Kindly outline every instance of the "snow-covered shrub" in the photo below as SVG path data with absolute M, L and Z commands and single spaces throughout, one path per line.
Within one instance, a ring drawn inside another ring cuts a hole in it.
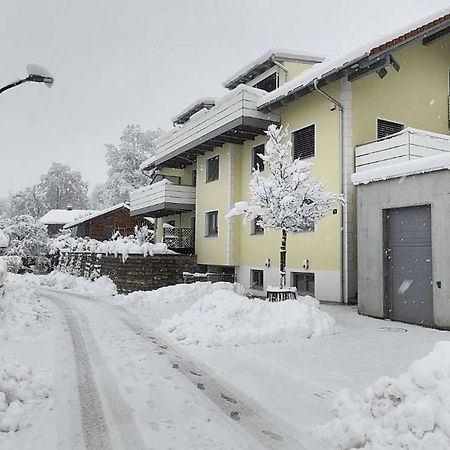
M 43 375 L 35 374 L 30 367 L 19 363 L 14 360 L 6 360 L 3 358 L 0 359 L 0 432 L 14 432 L 30 425 L 29 413 L 32 408 L 50 396 L 51 390 Z
M 192 307 L 181 314 L 161 323 L 160 330 L 179 342 L 186 345 L 218 346 L 227 345 L 240 345 L 297 340 L 336 333 L 336 323 L 332 317 L 319 309 L 319 302 L 311 297 L 302 297 L 297 300 L 289 300 L 282 302 L 268 302 L 257 299 L 250 299 L 231 291 L 217 290 L 197 301 Z
M 9 245 L 6 250 L 5 255 L 19 256 L 24 258 L 35 257 L 46 254 L 48 247 L 48 238 L 46 226 L 41 224 L 36 219 L 29 215 L 22 215 L 10 218 L 0 219 L 0 227 L 9 237 Z
M 370 449 L 395 449 L 448 450 L 450 446 L 450 341 L 437 343 L 429 355 L 412 363 L 406 372 L 396 378 L 382 377 L 360 395 L 349 389 L 340 390 L 334 401 L 333 410 L 336 418 L 325 425 L 317 428 L 318 435 L 334 446 L 326 448 L 347 449 L 359 448 Z
M 4 261 L 6 265 L 7 269 L 8 272 L 17 274 L 18 273 L 23 269 L 23 265 L 22 258 L 18 256 L 4 256 L 0 258 L 0 259 Z

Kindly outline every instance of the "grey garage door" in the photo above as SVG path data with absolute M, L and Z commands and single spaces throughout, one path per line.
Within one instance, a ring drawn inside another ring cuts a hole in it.
M 431 209 L 429 205 L 392 209 L 385 211 L 385 253 L 386 257 L 385 276 L 385 295 L 387 316 L 394 320 L 423 325 L 433 326 L 432 271 L 431 228 Z

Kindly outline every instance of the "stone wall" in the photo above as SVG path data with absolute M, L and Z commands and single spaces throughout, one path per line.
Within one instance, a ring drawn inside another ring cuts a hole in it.
M 183 282 L 183 272 L 194 272 L 198 270 L 195 256 L 176 254 L 158 254 L 146 257 L 138 254 L 130 254 L 124 263 L 121 256 L 74 252 L 63 252 L 61 256 L 57 269 L 63 272 L 93 280 L 101 276 L 109 276 L 120 292 L 130 292 L 138 290 L 150 290 Z

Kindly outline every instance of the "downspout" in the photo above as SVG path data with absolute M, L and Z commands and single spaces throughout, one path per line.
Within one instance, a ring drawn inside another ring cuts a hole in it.
M 289 81 L 288 80 L 288 74 L 289 72 L 287 68 L 282 64 L 276 60 L 274 56 L 273 55 L 271 59 L 273 63 L 273 64 L 278 67 L 285 72 L 285 82 Z M 278 77 L 279 79 L 279 76 Z
M 340 261 L 342 277 L 341 296 L 341 302 L 345 304 L 348 300 L 348 274 L 347 269 L 345 266 L 345 261 L 344 252 L 347 252 L 346 237 L 347 226 L 345 220 L 344 220 L 347 215 L 347 203 L 344 203 L 341 218 L 341 243 L 340 241 L 341 250 Z M 342 194 L 344 185 L 343 180 L 343 170 L 344 166 L 343 159 L 344 135 L 343 124 L 343 113 L 344 109 L 342 103 L 318 87 L 318 80 L 314 79 L 313 84 L 314 90 L 321 94 L 336 106 L 339 111 L 339 149 L 340 171 L 340 191 Z

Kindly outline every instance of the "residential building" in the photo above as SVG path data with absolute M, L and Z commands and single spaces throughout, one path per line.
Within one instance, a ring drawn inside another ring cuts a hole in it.
M 361 171 L 366 164 L 385 164 L 389 160 L 422 157 L 441 150 L 423 148 L 421 154 L 414 154 L 408 141 L 402 149 L 389 149 L 390 142 L 385 138 L 408 127 L 441 134 L 449 133 L 450 7 L 371 42 L 343 56 L 329 59 L 291 51 L 270 51 L 235 74 L 223 84 L 230 92 L 218 99 L 205 98 L 191 105 L 173 119 L 175 129 L 157 139 L 157 153 L 141 166 L 153 179 L 153 184 L 131 194 L 131 214 L 146 214 L 157 218 L 156 231 L 157 240 L 163 239 L 164 223 L 180 228 L 195 228 L 195 249 L 199 263 L 211 271 L 233 272 L 241 283 L 256 295 L 263 295 L 268 286 L 278 282 L 280 232 L 242 223 L 239 219 L 226 220 L 225 215 L 237 200 L 248 200 L 248 185 L 253 167 L 261 163 L 257 155 L 264 151 L 265 129 L 272 123 L 289 126 L 294 157 L 314 163 L 314 175 L 325 183 L 330 191 L 343 193 L 346 201 L 344 206 L 336 208 L 330 216 L 317 223 L 315 228 L 288 235 L 287 280 L 303 294 L 312 294 L 322 301 L 351 302 L 357 299 L 355 190 L 350 177 L 355 171 L 355 151 Z

